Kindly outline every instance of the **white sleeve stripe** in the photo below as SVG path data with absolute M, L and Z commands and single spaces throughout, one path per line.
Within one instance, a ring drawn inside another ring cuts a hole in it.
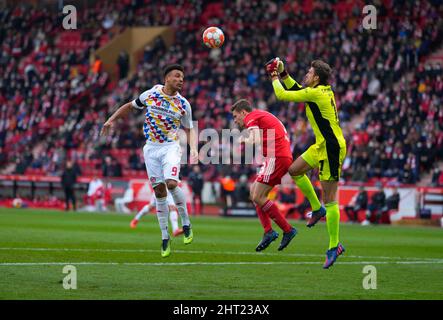
M 260 127 L 256 126 L 252 126 L 247 128 L 248 130 L 253 129 L 257 129 Z

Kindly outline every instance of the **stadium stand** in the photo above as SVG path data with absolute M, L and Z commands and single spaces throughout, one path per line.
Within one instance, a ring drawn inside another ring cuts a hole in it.
M 379 15 L 377 32 L 366 31 L 360 26 L 362 1 L 333 2 L 327 1 L 304 1 L 302 5 L 288 1 L 207 2 L 197 0 L 187 3 L 179 11 L 172 0 L 162 3 L 147 1 L 100 1 L 80 11 L 82 27 L 77 31 L 62 31 L 60 12 L 43 11 L 19 3 L 0 12 L 2 49 L 0 60 L 1 81 L 0 86 L 0 123 L 1 173 L 59 175 L 65 158 L 72 158 L 81 166 L 83 176 L 113 176 L 115 170 L 104 170 L 107 156 L 118 162 L 124 177 L 144 177 L 144 166 L 137 166 L 134 158 L 138 156 L 141 164 L 141 146 L 144 141 L 141 128 L 142 115 L 122 124 L 111 138 L 98 138 L 98 132 L 106 117 L 119 106 L 153 85 L 162 81 L 161 68 L 170 62 L 179 62 L 185 65 L 186 81 L 183 94 L 190 101 L 199 129 L 211 127 L 217 130 L 233 127 L 228 107 L 239 97 L 251 99 L 258 108 L 269 110 L 282 119 L 290 134 L 295 156 L 304 151 L 314 141 L 301 105 L 277 103 L 262 65 L 272 56 L 279 56 L 287 62 L 288 69 L 296 79 L 301 79 L 309 62 L 319 56 L 334 66 L 335 74 L 333 82 L 340 116 L 348 143 L 348 157 L 343 177 L 346 181 L 372 181 L 380 179 L 390 179 L 403 183 L 416 183 L 424 172 L 442 160 L 443 127 L 441 66 L 428 66 L 423 64 L 427 56 L 436 50 L 442 39 L 442 25 L 435 22 L 440 10 L 437 1 L 422 2 L 382 1 L 378 6 Z M 109 74 L 94 67 L 91 57 L 98 48 L 127 27 L 169 25 L 175 29 L 175 43 L 168 49 L 160 38 L 153 45 L 145 48 L 136 72 L 121 80 L 112 82 Z M 255 167 L 239 165 L 218 165 L 204 167 L 205 180 L 217 181 L 222 176 L 254 175 Z M 208 50 L 201 45 L 201 32 L 207 25 L 221 25 L 228 39 L 221 50 Z M 354 117 L 362 114 L 366 116 L 356 131 L 352 125 Z M 190 171 L 186 165 L 181 172 L 185 178 Z

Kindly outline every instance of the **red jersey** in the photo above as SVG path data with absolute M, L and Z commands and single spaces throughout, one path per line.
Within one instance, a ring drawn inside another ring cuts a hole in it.
M 263 132 L 262 140 L 263 142 L 263 157 L 288 157 L 292 158 L 292 154 L 290 146 L 290 141 L 286 129 L 280 120 L 272 114 L 266 111 L 258 110 L 252 110 L 244 119 L 245 126 L 249 129 L 254 128 L 260 128 Z

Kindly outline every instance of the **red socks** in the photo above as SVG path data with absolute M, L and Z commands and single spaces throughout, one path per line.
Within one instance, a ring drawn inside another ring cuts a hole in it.
M 271 220 L 269 216 L 265 213 L 262 210 L 257 204 L 256 206 L 256 211 L 260 221 L 264 229 L 265 233 L 266 233 L 272 230 Z
M 270 200 L 269 200 L 265 202 L 265 203 L 261 208 L 262 213 L 265 215 L 269 216 L 285 233 L 289 232 L 292 228 L 292 227 L 287 221 L 280 213 L 275 203 Z M 260 221 L 262 221 L 262 220 L 260 217 Z M 262 225 L 264 226 L 262 222 Z M 258 209 L 257 212 L 259 211 Z

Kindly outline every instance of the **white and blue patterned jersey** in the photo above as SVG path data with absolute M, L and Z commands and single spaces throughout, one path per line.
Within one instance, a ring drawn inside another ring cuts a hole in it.
M 166 95 L 163 91 L 163 85 L 157 85 L 144 92 L 136 99 L 132 101 L 133 107 L 140 109 L 147 108 L 145 121 L 143 127 L 145 136 L 147 143 L 158 144 L 163 144 L 167 143 L 178 142 L 178 131 L 181 125 L 189 129 L 193 128 L 191 107 L 189 102 L 179 93 L 174 96 Z

